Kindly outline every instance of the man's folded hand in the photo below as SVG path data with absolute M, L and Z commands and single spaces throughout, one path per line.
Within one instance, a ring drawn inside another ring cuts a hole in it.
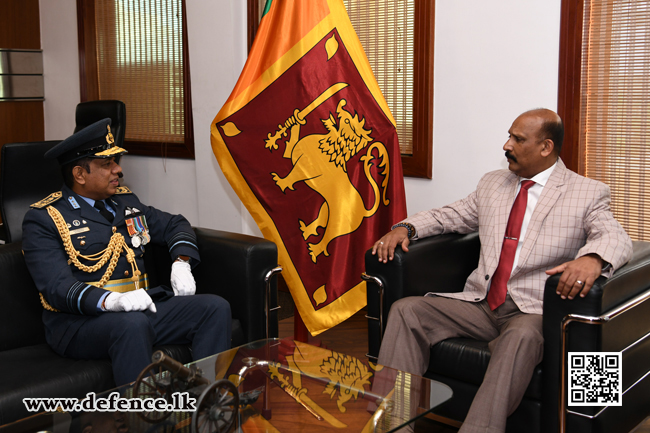
M 141 289 L 122 293 L 112 292 L 104 299 L 104 307 L 106 311 L 116 312 L 143 311 L 147 309 L 154 313 L 157 311 L 152 299 L 145 290 Z

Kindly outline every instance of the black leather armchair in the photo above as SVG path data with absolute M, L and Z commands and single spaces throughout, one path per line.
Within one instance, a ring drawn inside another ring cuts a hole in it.
M 115 144 L 122 147 L 125 139 L 126 121 L 126 107 L 123 101 L 115 100 L 97 100 L 79 103 L 76 108 L 75 117 L 75 133 L 88 126 L 96 122 L 105 118 L 111 118 L 111 131 L 114 137 Z
M 561 299 L 554 293 L 560 276 L 550 277 L 545 284 L 543 327 L 545 341 L 543 362 L 537 367 L 520 407 L 508 418 L 507 432 L 628 432 L 650 414 L 650 291 L 650 243 L 634 242 L 634 255 L 630 262 L 618 270 L 611 279 L 599 278 L 587 296 L 570 301 Z M 430 291 L 461 291 L 468 276 L 477 267 L 480 245 L 478 234 L 437 236 L 413 242 L 405 254 L 399 247 L 392 262 L 383 265 L 368 251 L 365 257 L 368 305 L 369 358 L 377 359 L 382 335 L 391 305 L 400 298 L 408 296 L 421 296 Z M 457 426 L 463 420 L 486 371 L 490 356 L 487 342 L 457 338 L 443 341 L 431 349 L 431 359 L 426 377 L 448 384 L 453 389 L 454 397 L 435 411 L 441 420 Z M 567 390 L 559 385 L 567 379 L 562 365 L 563 352 L 622 352 L 622 389 L 624 393 L 622 406 L 596 407 L 565 406 L 559 395 Z M 566 330 L 566 349 L 562 347 L 563 326 Z
M 41 142 L 15 143 L 7 144 L 2 147 L 0 161 L 0 210 L 5 232 L 5 243 L 16 242 L 22 240 L 22 221 L 31 204 L 36 202 L 47 196 L 52 192 L 58 190 L 63 183 L 63 179 L 58 164 L 54 161 L 43 158 L 43 154 L 61 141 L 45 141 Z
M 101 392 L 115 387 L 110 360 L 85 360 L 65 358 L 55 354 L 45 341 L 44 327 L 41 316 L 43 311 L 36 288 L 27 269 L 21 250 L 21 241 L 0 246 L 0 350 L 0 426 L 29 415 L 21 399 L 30 397 L 82 398 L 89 392 Z M 267 306 L 277 306 L 277 290 L 275 274 L 280 270 L 277 266 L 277 249 L 275 243 L 256 237 L 205 229 L 195 228 L 202 261 L 193 271 L 197 284 L 197 292 L 218 294 L 230 302 L 233 320 L 232 346 L 236 346 L 263 338 L 278 336 L 277 312 Z M 146 260 L 147 270 L 152 284 L 169 284 L 171 261 L 167 248 L 152 246 L 147 249 Z M 190 348 L 185 345 L 157 347 L 184 364 L 192 360 Z

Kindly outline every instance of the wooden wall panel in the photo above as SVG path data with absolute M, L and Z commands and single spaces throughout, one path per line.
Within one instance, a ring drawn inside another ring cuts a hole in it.
M 0 0 L 0 48 L 13 49 L 41 49 L 40 34 L 39 0 Z M 44 141 L 44 118 L 42 101 L 0 101 L 0 146 L 10 142 Z
M 567 168 L 581 174 L 580 165 L 580 144 L 579 133 L 580 129 L 582 50 L 582 42 L 584 4 L 583 0 L 562 0 L 561 11 L 560 34 L 559 76 L 558 87 L 558 113 L 563 120 L 565 128 L 564 140 L 560 155 Z
M 39 0 L 2 0 L 0 3 L 0 48 L 29 49 L 41 49 L 40 35 Z
M 43 105 L 42 101 L 21 101 L 19 102 L 0 102 L 0 125 L 8 125 L 11 127 L 0 127 L 0 145 L 15 142 L 44 141 L 44 122 Z
M 0 0 L 0 48 L 11 49 L 41 49 L 39 0 Z M 7 143 L 15 142 L 44 141 L 44 113 L 42 101 L 0 101 L 0 147 Z M 1 220 L 0 221 L 0 235 L 2 231 Z
M 95 9 L 95 0 L 77 0 L 78 32 L 79 59 L 80 65 L 80 102 L 99 100 L 99 91 L 97 65 L 96 36 L 94 23 Z

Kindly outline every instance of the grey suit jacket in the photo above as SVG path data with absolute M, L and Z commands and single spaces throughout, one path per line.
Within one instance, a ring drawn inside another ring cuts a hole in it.
M 581 176 L 567 169 L 563 161 L 559 160 L 542 192 L 526 232 L 518 262 L 508 282 L 508 292 L 521 311 L 528 313 L 542 314 L 544 284 L 548 276 L 544 271 L 590 253 L 597 254 L 612 266 L 602 274 L 608 277 L 631 258 L 632 244 L 630 238 L 613 216 L 610 209 L 610 189 L 604 183 Z M 498 170 L 484 175 L 475 191 L 465 198 L 442 208 L 421 212 L 404 220 L 414 225 L 418 238 L 447 233 L 470 233 L 478 230 L 481 243 L 481 250 L 478 268 L 468 277 L 463 293 L 435 293 L 442 296 L 477 302 L 485 298 L 490 281 L 497 267 L 510 211 L 514 201 L 519 177 L 508 170 Z

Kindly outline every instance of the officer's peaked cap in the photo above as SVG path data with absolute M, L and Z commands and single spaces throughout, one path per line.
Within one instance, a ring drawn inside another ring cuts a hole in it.
M 127 153 L 126 150 L 114 144 L 114 138 L 110 130 L 111 118 L 105 118 L 86 127 L 61 142 L 44 154 L 45 158 L 52 159 L 56 158 L 61 166 L 85 157 L 96 158 L 108 158 Z

